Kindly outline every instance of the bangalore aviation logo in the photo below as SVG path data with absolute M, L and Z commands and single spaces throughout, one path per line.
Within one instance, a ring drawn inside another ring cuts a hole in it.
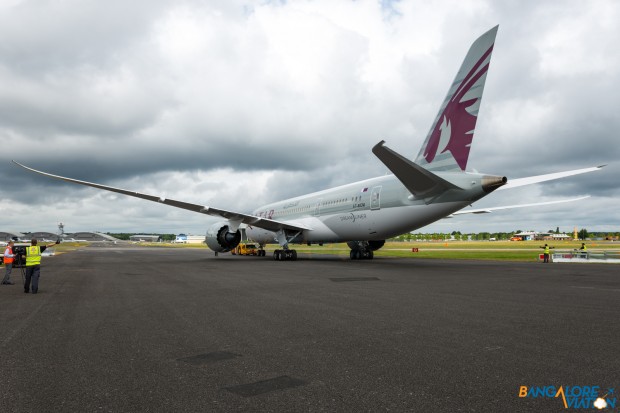
M 476 63 L 462 81 L 453 95 L 452 95 L 434 127 L 424 153 L 424 157 L 430 165 L 438 153 L 439 154 L 450 151 L 462 171 L 466 169 L 467 162 L 477 118 L 467 110 L 481 97 L 482 90 L 478 91 L 478 96 L 464 99 L 481 77 L 487 73 L 490 64 L 483 65 L 493 50 L 492 45 Z
M 599 386 L 551 386 L 520 386 L 518 394 L 519 398 L 556 398 L 562 401 L 564 409 L 586 409 L 609 410 L 615 409 L 617 405 L 617 401 L 614 388 L 603 387 Z

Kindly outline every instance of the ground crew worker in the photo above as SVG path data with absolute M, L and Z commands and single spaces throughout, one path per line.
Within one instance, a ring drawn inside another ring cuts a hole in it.
M 550 253 L 550 249 L 554 249 L 554 247 L 552 247 L 547 244 L 543 245 L 545 246 L 538 247 L 544 249 L 544 263 L 549 263 Z
M 4 285 L 13 285 L 14 283 L 10 281 L 11 271 L 12 273 L 12 267 L 15 255 L 12 248 L 14 244 L 13 240 L 9 241 L 3 254 L 4 258 L 4 262 L 6 270 L 5 275 L 1 284 Z
M 41 253 L 47 248 L 59 243 L 60 243 L 59 239 L 55 244 L 50 244 L 46 246 L 38 246 L 38 240 L 33 238 L 31 241 L 31 246 L 26 247 L 26 272 L 24 288 L 24 293 L 29 293 L 32 280 L 32 293 L 35 294 L 38 292 L 38 285 L 40 274 L 40 269 Z
M 586 243 L 582 243 L 582 244 L 579 250 L 581 254 L 580 255 L 581 258 L 586 258 L 588 257 L 587 252 L 587 248 L 585 244 Z

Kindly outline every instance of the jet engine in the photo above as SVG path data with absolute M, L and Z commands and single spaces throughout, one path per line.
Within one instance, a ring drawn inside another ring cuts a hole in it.
M 240 243 L 241 237 L 240 229 L 233 232 L 230 231 L 230 227 L 228 222 L 219 222 L 212 225 L 208 230 L 206 234 L 206 243 L 210 249 L 216 252 L 228 252 L 235 248 Z

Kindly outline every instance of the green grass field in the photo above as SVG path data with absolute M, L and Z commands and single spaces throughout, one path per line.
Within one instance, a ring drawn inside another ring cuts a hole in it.
M 383 248 L 375 252 L 375 256 L 390 257 L 403 257 L 417 259 L 458 259 L 524 261 L 538 261 L 538 255 L 543 251 L 539 247 L 546 243 L 539 241 L 523 241 L 519 242 L 503 241 L 472 241 L 453 241 L 449 242 L 387 242 Z M 322 247 L 316 246 L 296 246 L 297 252 L 311 253 L 334 254 L 348 256 L 350 250 L 346 244 L 330 244 Z M 620 252 L 620 242 L 586 242 L 589 251 L 615 250 Z M 548 242 L 558 250 L 570 250 L 577 249 L 581 246 L 581 242 L 568 241 L 555 243 Z M 417 248 L 417 252 L 413 252 L 412 248 Z
M 448 242 L 387 242 L 384 247 L 375 252 L 375 256 L 388 257 L 400 257 L 418 259 L 460 259 L 483 260 L 516 261 L 534 262 L 538 260 L 538 254 L 543 252 L 539 247 L 544 245 L 546 241 L 452 241 Z M 319 245 L 297 245 L 293 247 L 300 253 L 333 254 L 348 257 L 350 249 L 345 243 Z M 586 242 L 589 252 L 608 251 L 616 251 L 620 253 L 620 242 L 594 241 Z M 136 245 L 175 248 L 200 248 L 207 249 L 206 245 L 202 244 L 141 243 Z M 581 245 L 581 241 L 562 241 L 560 242 L 547 242 L 558 250 L 569 250 L 578 249 Z M 276 245 L 267 245 L 266 250 L 270 252 L 276 249 Z M 412 248 L 418 248 L 418 252 L 412 252 Z

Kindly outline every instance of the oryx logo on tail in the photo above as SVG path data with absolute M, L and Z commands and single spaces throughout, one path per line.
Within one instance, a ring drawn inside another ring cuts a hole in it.
M 480 97 L 464 98 L 481 77 L 487 73 L 489 64 L 480 67 L 492 50 L 492 46 L 466 76 L 455 93 L 449 101 L 441 116 L 441 120 L 436 123 L 425 151 L 424 157 L 430 165 L 436 156 L 449 150 L 462 171 L 465 170 L 475 127 L 477 116 L 470 113 L 468 109 L 476 104 Z
M 482 36 L 473 44 L 464 60 L 431 128 L 417 158 L 416 162 L 429 170 L 465 170 L 466 168 L 477 119 L 478 112 L 497 30 L 497 26 Z

